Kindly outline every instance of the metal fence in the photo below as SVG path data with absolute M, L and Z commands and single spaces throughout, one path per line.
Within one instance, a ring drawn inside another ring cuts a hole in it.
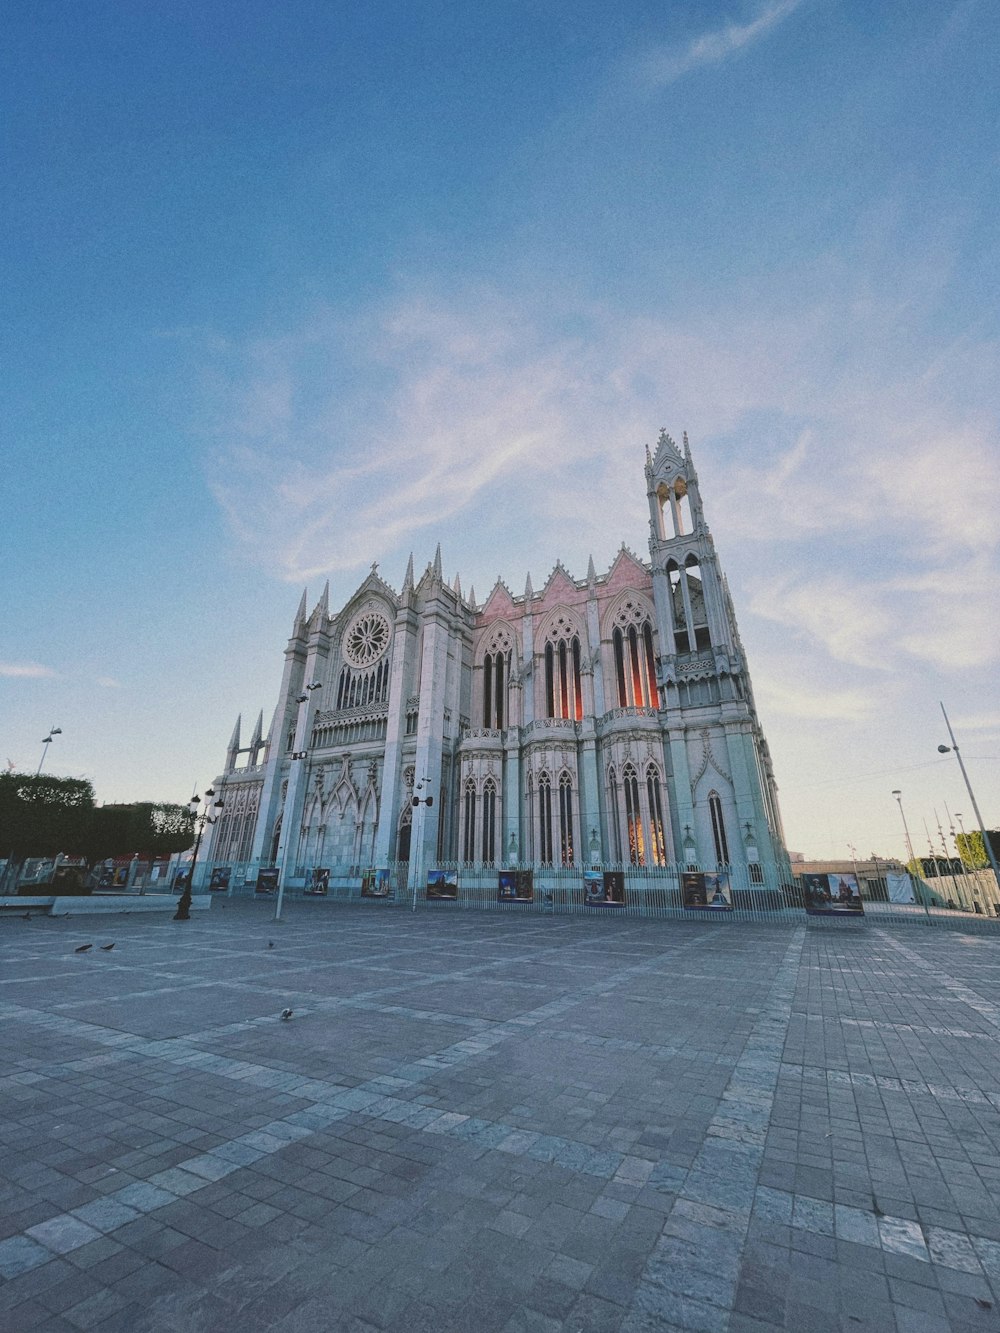
M 978 872 L 948 878 L 969 881 L 961 886 L 940 884 L 931 889 L 923 880 L 914 880 L 917 901 L 910 904 L 863 896 L 862 911 L 806 914 L 801 880 L 790 875 L 779 883 L 752 883 L 747 866 L 720 867 L 703 873 L 709 891 L 704 902 L 692 904 L 689 866 L 644 867 L 624 864 L 595 867 L 509 866 L 439 862 L 414 876 L 411 863 L 397 862 L 378 868 L 359 865 L 290 868 L 284 877 L 284 900 L 348 903 L 377 910 L 399 909 L 448 912 L 477 911 L 708 921 L 719 924 L 762 923 L 842 928 L 928 926 L 980 931 L 1000 931 L 1000 898 L 991 875 Z M 275 898 L 278 868 L 248 861 L 224 866 L 198 866 L 193 890 L 236 897 Z M 723 879 L 722 901 L 707 902 L 718 880 Z

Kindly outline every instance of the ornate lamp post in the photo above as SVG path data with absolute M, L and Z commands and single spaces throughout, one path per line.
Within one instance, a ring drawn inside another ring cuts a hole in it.
M 224 804 L 221 798 L 212 803 L 210 799 L 216 795 L 214 789 L 208 788 L 203 799 L 194 794 L 187 806 L 196 823 L 197 834 L 188 875 L 173 920 L 178 921 L 188 921 L 190 917 L 194 874 L 201 842 L 205 827 L 216 823 L 221 814 Z M 202 799 L 206 802 L 204 810 L 200 807 Z
M 47 752 L 47 748 L 51 743 L 55 736 L 62 734 L 61 728 L 52 726 L 49 733 L 41 742 L 43 747 L 38 767 L 36 771 L 36 776 L 40 774 Z

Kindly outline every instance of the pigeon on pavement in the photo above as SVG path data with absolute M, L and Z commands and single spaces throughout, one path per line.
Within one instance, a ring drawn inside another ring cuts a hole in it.
M 101 946 L 100 947 L 102 951 L 111 951 L 115 946 L 116 943 L 112 942 Z
M 89 950 L 93 947 L 91 943 L 88 943 L 77 947 L 74 951 L 78 953 L 81 953 Z
M 293 1011 L 289 1008 L 285 1008 L 281 1013 L 280 1018 L 283 1020 L 289 1020 L 293 1015 Z

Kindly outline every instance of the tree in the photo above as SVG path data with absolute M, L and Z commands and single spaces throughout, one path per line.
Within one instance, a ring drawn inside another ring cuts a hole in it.
M 90 780 L 15 773 L 0 773 L 0 853 L 18 861 L 29 856 L 53 856 L 63 852 L 80 854 L 94 809 L 94 792 Z
M 0 854 L 17 864 L 27 857 L 52 857 L 63 854 L 85 857 L 89 863 L 124 854 L 166 855 L 189 848 L 194 840 L 194 820 L 186 807 L 168 803 L 145 802 L 96 807 L 92 784 L 88 780 L 4 772 L 0 777 Z
M 106 805 L 94 809 L 84 853 L 90 863 L 124 854 L 165 855 L 186 850 L 194 842 L 194 820 L 186 807 L 167 803 L 141 803 Z
M 969 833 L 959 833 L 955 839 L 963 864 L 970 869 L 983 869 L 989 867 L 989 860 L 986 851 L 982 833 L 977 830 Z M 994 857 L 1000 862 L 1000 830 L 987 830 Z

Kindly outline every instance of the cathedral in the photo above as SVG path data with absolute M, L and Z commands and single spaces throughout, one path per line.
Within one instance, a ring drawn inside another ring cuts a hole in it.
M 725 871 L 736 885 L 776 890 L 788 874 L 770 754 L 759 723 L 732 600 L 708 529 L 687 436 L 680 449 L 664 430 L 644 467 L 651 520 L 647 562 L 623 546 L 607 572 L 576 579 L 558 562 L 542 588 L 516 595 L 500 580 L 481 604 L 444 580 L 440 552 L 417 578 L 411 557 L 398 593 L 374 567 L 343 607 L 331 612 L 326 589 L 310 615 L 304 594 L 286 651 L 280 694 L 266 739 L 261 715 L 246 748 L 237 723 L 216 789 L 225 804 L 210 832 L 203 865 L 214 886 L 265 883 L 295 890 L 326 882 L 361 891 L 370 868 L 393 866 L 397 884 L 423 888 L 431 867 L 530 867 L 538 881 L 565 868 Z

